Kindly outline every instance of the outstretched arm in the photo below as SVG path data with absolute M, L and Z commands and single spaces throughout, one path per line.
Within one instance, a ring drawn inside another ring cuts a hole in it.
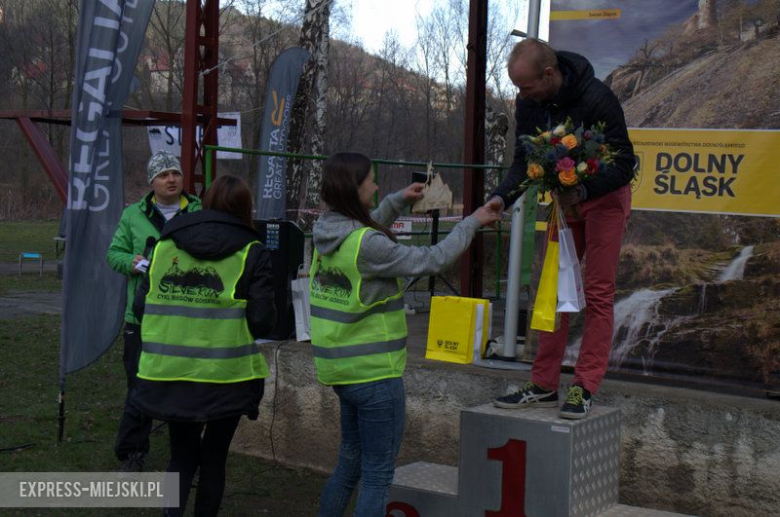
M 397 218 L 407 206 L 422 198 L 423 183 L 412 183 L 403 190 L 393 193 L 387 196 L 381 201 L 379 206 L 371 212 L 372 219 L 385 226 L 390 226 Z
M 389 278 L 438 274 L 452 265 L 470 244 L 476 232 L 481 226 L 493 223 L 500 218 L 500 211 L 481 206 L 475 213 L 461 221 L 444 240 L 433 246 L 411 246 L 395 243 L 380 232 L 370 231 L 363 240 L 358 260 L 358 268 L 363 276 Z

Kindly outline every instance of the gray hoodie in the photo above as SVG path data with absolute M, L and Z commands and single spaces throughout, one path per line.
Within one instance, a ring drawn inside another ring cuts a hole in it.
M 397 293 L 397 278 L 427 276 L 438 274 L 450 267 L 468 247 L 480 226 L 479 221 L 472 215 L 461 220 L 446 238 L 434 246 L 423 247 L 406 245 L 393 242 L 382 232 L 369 230 L 363 238 L 357 260 L 357 266 L 363 280 L 361 284 L 360 299 L 362 303 L 368 305 Z M 351 232 L 364 226 L 362 223 L 336 212 L 327 211 L 313 225 L 313 243 L 319 254 L 326 255 L 334 253 Z M 384 198 L 378 207 L 370 214 L 374 220 L 389 227 L 409 203 L 403 197 L 401 190 Z

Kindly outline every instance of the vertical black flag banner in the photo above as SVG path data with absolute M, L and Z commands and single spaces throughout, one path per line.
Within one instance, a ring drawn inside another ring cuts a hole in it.
M 309 59 L 311 53 L 300 47 L 292 47 L 282 52 L 276 59 L 272 67 L 268 82 L 264 118 L 261 128 L 260 151 L 286 152 L 291 110 L 305 62 Z M 285 218 L 286 200 L 286 157 L 260 156 L 259 162 L 256 199 L 258 219 Z
M 132 78 L 153 5 L 151 0 L 82 0 L 80 6 L 73 91 L 69 166 L 68 199 L 65 214 L 66 251 L 64 264 L 63 313 L 60 349 L 60 376 L 62 384 L 65 375 L 89 365 L 107 350 L 119 332 L 123 320 L 125 297 L 124 278 L 112 271 L 106 263 L 105 256 L 124 204 L 121 111 L 129 93 Z

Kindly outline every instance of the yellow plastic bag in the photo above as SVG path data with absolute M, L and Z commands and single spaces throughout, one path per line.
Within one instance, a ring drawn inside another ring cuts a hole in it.
M 539 283 L 534 303 L 531 324 L 531 329 L 542 331 L 553 332 L 557 325 L 557 299 L 559 264 L 559 243 L 553 239 L 553 232 L 557 225 L 557 211 L 554 205 L 551 220 L 548 224 L 547 245 Z
M 431 306 L 426 353 L 425 357 L 429 359 L 466 364 L 473 362 L 475 346 L 479 346 L 483 353 L 488 339 L 489 313 L 489 300 L 451 296 L 433 296 L 431 300 Z M 476 326 L 477 305 L 483 305 L 483 330 L 480 343 L 474 343 L 474 338 Z

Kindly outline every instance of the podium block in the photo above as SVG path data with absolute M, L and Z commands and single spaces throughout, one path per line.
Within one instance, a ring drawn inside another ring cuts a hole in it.
M 619 479 L 620 413 L 617 409 L 594 406 L 588 417 L 582 420 L 559 420 L 557 408 L 507 410 L 485 405 L 463 411 L 461 418 L 460 478 L 458 494 L 462 494 L 462 504 L 469 509 L 469 515 L 487 515 L 479 511 L 490 510 L 494 515 L 575 516 L 598 515 L 618 502 Z
M 598 515 L 616 505 L 618 500 L 620 432 L 620 411 L 612 408 L 594 407 L 585 420 L 559 420 L 557 409 L 541 409 L 507 410 L 484 405 L 463 411 L 461 418 L 459 465 L 457 469 L 425 463 L 417 463 L 397 469 L 388 507 L 388 514 L 408 517 L 419 516 L 517 517 L 526 516 L 564 517 Z
M 458 468 L 421 462 L 397 468 L 387 508 L 387 517 L 577 517 L 590 516 L 613 517 L 671 517 L 679 514 L 618 504 L 620 429 L 620 410 L 595 405 L 585 420 L 563 420 L 558 418 L 558 408 L 542 408 L 517 410 L 496 408 L 492 405 L 483 405 L 461 412 L 459 463 Z
M 387 511 L 388 515 L 400 515 L 406 517 L 416 517 L 440 515 L 456 516 L 460 514 L 458 507 L 458 471 L 457 467 L 436 464 L 424 462 L 419 462 L 397 468 L 395 474 Z

